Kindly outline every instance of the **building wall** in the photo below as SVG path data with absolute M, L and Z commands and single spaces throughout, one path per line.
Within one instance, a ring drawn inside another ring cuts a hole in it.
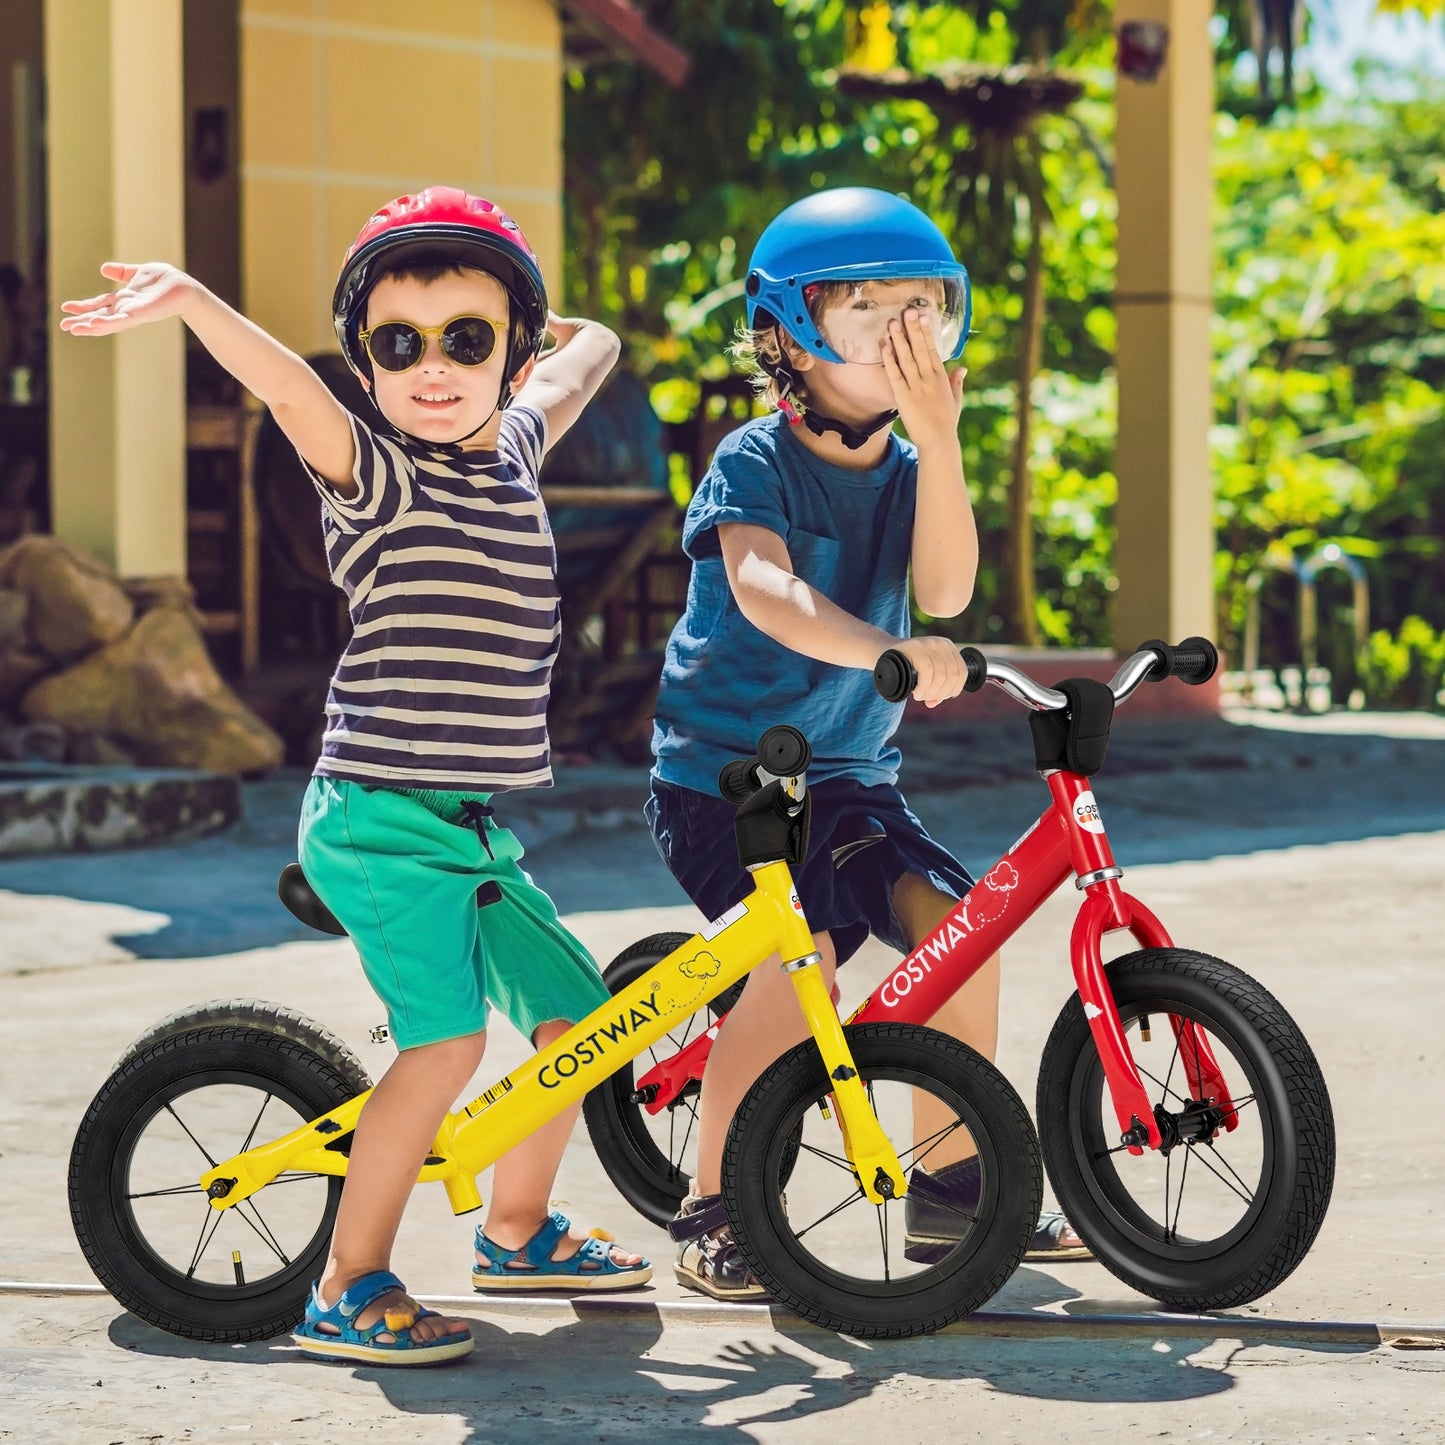
M 239 108 L 239 0 L 186 0 L 184 11 L 185 262 L 187 270 L 232 305 L 240 305 L 240 196 L 238 112 Z
M 42 75 L 43 43 L 43 0 L 3 0 L 3 20 L 0 24 L 0 265 L 14 264 L 27 279 L 33 279 L 34 246 L 26 241 L 40 233 L 44 222 L 42 181 L 37 173 L 41 157 L 33 152 L 28 159 L 20 154 L 19 112 L 30 100 L 32 113 Z M 11 343 L 7 316 L 0 306 L 0 364 L 4 361 Z M 22 169 L 29 172 L 30 203 L 17 205 Z M 30 92 L 17 94 L 17 69 L 25 66 Z
M 241 0 L 241 280 L 243 305 L 259 324 L 303 354 L 336 349 L 328 303 L 343 252 L 372 211 L 390 198 L 432 183 L 454 184 L 490 197 L 515 216 L 538 254 L 551 292 L 561 291 L 562 69 L 560 24 L 552 0 L 431 0 L 424 6 L 400 6 L 393 0 Z

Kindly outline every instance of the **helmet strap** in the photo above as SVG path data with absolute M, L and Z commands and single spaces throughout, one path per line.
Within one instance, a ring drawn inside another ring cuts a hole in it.
M 811 408 L 804 411 L 802 420 L 809 430 L 821 438 L 828 431 L 836 432 L 845 447 L 850 450 L 859 450 L 878 432 L 890 426 L 899 414 L 897 410 L 887 410 L 858 428 L 834 418 L 823 415 Z
M 513 398 L 511 390 L 511 375 L 504 375 L 499 392 L 498 401 L 479 425 L 463 436 L 452 441 L 440 443 L 406 432 L 382 413 L 375 392 L 375 385 L 372 370 L 368 364 L 365 377 L 373 383 L 365 388 L 368 398 L 390 427 L 400 435 L 426 448 L 439 449 L 460 446 L 476 435 L 487 426 L 498 411 L 504 409 Z M 507 364 L 511 363 L 511 344 L 509 338 Z
M 856 427 L 821 413 L 798 398 L 798 374 L 784 352 L 784 358 L 768 367 L 779 390 L 778 408 L 792 425 L 804 424 L 817 436 L 822 437 L 828 431 L 836 432 L 845 447 L 850 450 L 859 450 L 879 431 L 891 425 L 899 414 L 896 409 L 881 413 L 861 427 Z

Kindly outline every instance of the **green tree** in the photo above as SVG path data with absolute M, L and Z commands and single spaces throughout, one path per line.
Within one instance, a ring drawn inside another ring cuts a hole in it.
M 1439 434 L 1445 373 L 1445 215 L 1439 208 L 1439 164 L 1394 138 L 1438 133 L 1444 108 L 1439 93 L 1352 108 L 1322 107 L 1282 125 L 1221 117 L 1216 130 L 1217 229 L 1214 464 L 1217 481 L 1221 631 L 1236 639 L 1243 622 L 1246 578 L 1268 551 L 1296 554 L 1329 537 L 1367 561 L 1377 617 L 1394 625 L 1417 606 L 1422 576 L 1437 600 L 1441 581 L 1439 546 L 1442 478 L 1438 452 L 1421 451 L 1421 439 Z

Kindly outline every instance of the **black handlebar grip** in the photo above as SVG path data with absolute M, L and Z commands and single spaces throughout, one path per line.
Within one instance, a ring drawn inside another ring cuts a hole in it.
M 1189 685 L 1199 686 L 1212 678 L 1218 666 L 1219 659 L 1216 647 L 1209 639 L 1193 636 L 1185 639 L 1175 647 L 1172 674 Z
M 1161 681 L 1171 676 L 1193 686 L 1201 685 L 1213 676 L 1218 666 L 1218 653 L 1213 643 L 1205 638 L 1194 636 L 1185 639 L 1175 646 L 1156 639 L 1144 642 L 1137 651 L 1154 651 L 1157 661 L 1146 677 L 1152 681 Z
M 876 690 L 886 700 L 893 703 L 902 702 L 914 691 L 918 683 L 917 673 L 908 658 L 899 650 L 890 648 L 881 655 L 874 669 L 873 677 Z
M 729 803 L 740 806 L 758 790 L 758 785 L 752 774 L 755 759 L 732 761 L 724 765 L 719 774 L 718 785 L 722 797 Z
M 974 647 L 963 647 L 960 654 L 966 668 L 967 676 L 963 691 L 971 693 L 979 691 L 987 680 L 988 673 L 986 656 Z
M 806 771 L 812 760 L 811 748 L 804 735 L 797 729 L 787 725 L 774 725 L 763 734 L 758 744 L 757 761 L 760 767 L 776 777 L 796 776 Z

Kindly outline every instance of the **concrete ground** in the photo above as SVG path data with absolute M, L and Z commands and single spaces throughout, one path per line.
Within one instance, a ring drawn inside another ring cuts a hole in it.
M 236 1347 L 201 1346 L 153 1331 L 99 1293 L 45 1291 L 95 1285 L 68 1226 L 63 1173 L 76 1122 L 122 1048 L 160 1015 L 203 998 L 244 995 L 280 1000 L 326 1022 L 378 1073 L 391 1055 L 367 1036 L 378 1015 L 347 942 L 309 934 L 276 904 L 273 879 L 292 851 L 299 774 L 248 787 L 246 820 L 225 834 L 182 846 L 0 863 L 0 1269 L 0 1440 L 131 1442 L 218 1439 L 341 1441 L 383 1433 L 437 1441 L 817 1440 L 882 1431 L 906 1441 L 967 1427 L 981 1440 L 1436 1440 L 1445 1435 L 1445 1307 L 1440 1024 L 1445 1017 L 1445 722 L 1431 717 L 1350 715 L 1302 721 L 1236 713 L 1227 719 L 1131 725 L 1125 711 L 1095 790 L 1129 888 L 1160 915 L 1178 943 L 1226 957 L 1259 978 L 1296 1018 L 1318 1055 L 1332 1094 L 1340 1145 L 1334 1201 L 1315 1247 L 1294 1275 L 1254 1306 L 1201 1320 L 1164 1316 L 1094 1263 L 1025 1267 L 975 1318 L 927 1340 L 867 1344 L 807 1327 L 780 1310 L 695 1307 L 671 1279 L 666 1237 L 631 1214 L 606 1181 L 579 1127 L 558 1182 L 559 1203 L 587 1224 L 604 1224 L 659 1265 L 655 1287 L 614 1302 L 464 1301 L 481 1346 L 468 1363 L 443 1371 L 393 1372 L 313 1365 L 283 1341 Z M 529 866 L 601 962 L 644 934 L 696 924 L 641 828 L 643 769 L 562 764 L 557 789 L 511 800 L 505 818 L 529 844 Z M 1008 725 L 908 724 L 904 789 L 931 829 L 980 873 L 1044 807 L 1021 716 Z M 1041 1044 L 1068 992 L 1067 931 L 1076 900 L 1065 889 L 1024 928 L 1006 953 L 1001 1066 L 1030 1102 Z M 470 1222 L 453 1219 L 439 1190 L 419 1191 L 404 1222 L 395 1264 L 413 1289 L 432 1298 L 466 1294 Z M 873 944 L 840 974 L 847 1003 L 876 984 L 889 953 Z M 524 1043 L 500 1024 L 481 1074 L 494 1078 L 524 1054 Z

